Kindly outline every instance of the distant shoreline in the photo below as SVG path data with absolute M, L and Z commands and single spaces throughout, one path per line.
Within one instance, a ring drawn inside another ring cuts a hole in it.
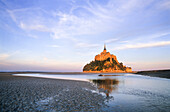
M 136 71 L 128 72 L 123 71 L 115 72 L 106 72 L 94 71 L 83 71 L 83 73 L 101 73 L 99 74 L 106 73 L 136 73 Z
M 165 69 L 167 70 L 157 70 L 143 71 L 138 71 L 134 74 L 146 75 L 145 76 L 155 77 L 166 78 L 170 79 L 170 69 Z
M 0 73 L 11 74 L 32 74 L 30 73 L 35 74 L 33 73 L 38 74 L 64 74 L 62 75 L 67 74 L 98 74 L 113 73 L 129 73 L 127 72 L 52 72 L 36 71 L 3 71 L 3 72 L 1 71 Z M 138 75 L 136 74 L 142 75 L 154 77 L 166 78 L 170 79 L 170 69 L 165 69 L 167 70 L 154 70 L 142 71 L 138 71 L 128 72 L 134 74 Z
M 43 72 L 39 71 L 2 71 L 4 72 L 0 72 L 1 73 L 6 73 L 19 74 L 23 74 L 21 73 L 28 74 L 33 73 L 40 74 L 38 73 L 43 74 L 86 74 L 82 72 L 45 72 L 41 71 Z
M 0 73 L 6 73 L 19 74 L 26 73 L 26 74 L 30 73 L 34 73 L 47 74 L 89 74 L 87 73 L 92 74 L 90 73 L 96 74 L 109 73 L 136 73 L 136 71 L 132 72 L 95 72 L 97 71 L 93 72 L 52 72 L 38 71 L 1 71 Z

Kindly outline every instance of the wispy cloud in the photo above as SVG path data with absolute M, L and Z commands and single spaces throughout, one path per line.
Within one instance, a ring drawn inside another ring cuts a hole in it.
M 58 45 L 50 45 L 49 47 L 57 48 L 61 47 Z
M 124 45 L 120 47 L 116 47 L 115 49 L 112 50 L 118 50 L 131 49 L 135 49 L 144 48 L 157 47 L 170 45 L 170 41 L 161 41 L 159 42 L 154 42 L 146 43 L 142 43 L 128 44 Z
M 38 36 L 36 35 L 31 34 L 27 34 L 28 36 L 34 38 L 38 38 Z
M 117 38 L 113 38 L 108 40 L 105 40 L 104 44 L 105 43 L 110 43 L 120 40 Z
M 95 44 L 83 43 L 78 43 L 77 42 L 76 47 L 80 47 L 87 48 L 99 47 L 99 44 Z
M 58 11 L 52 10 L 54 11 L 48 12 L 41 8 L 27 8 L 10 10 L 8 9 L 7 11 L 13 20 L 18 26 L 24 30 L 32 30 L 51 33 L 51 35 L 50 36 L 57 39 L 62 38 L 67 38 L 82 35 L 92 34 L 96 34 L 110 30 L 119 27 L 118 23 L 121 23 L 123 19 L 122 18 L 125 14 L 129 14 L 133 9 L 138 7 L 140 3 L 133 1 L 135 0 L 129 0 L 131 1 L 123 2 L 119 2 L 119 7 L 115 7 L 114 3 L 109 2 L 105 5 L 100 5 L 96 3 L 91 1 L 87 1 L 87 5 L 80 5 L 78 6 L 72 2 L 72 6 L 70 10 L 71 11 L 66 12 Z M 81 13 L 75 13 L 78 9 L 82 9 Z
M 35 30 L 43 32 L 49 32 L 49 29 L 45 26 L 41 24 L 27 25 L 22 22 L 21 21 L 19 25 L 22 29 L 27 30 Z
M 160 33 L 150 34 L 152 35 L 147 35 L 139 37 L 137 38 L 143 38 L 150 39 L 159 38 L 170 35 L 170 32 L 158 32 Z
M 161 2 L 159 5 L 160 8 L 165 9 L 170 9 L 170 1 L 168 0 L 164 0 L 166 1 Z
M 128 43 L 130 41 L 120 41 L 120 43 Z
M 18 55 L 19 52 L 20 54 L 20 51 L 15 51 L 11 52 L 6 53 L 8 52 L 5 53 L 4 51 L 4 53 L 0 53 L 0 61 L 4 61 L 8 60 L 12 57 Z
M 10 57 L 10 54 L 0 54 L 0 60 L 4 60 Z
M 74 62 L 75 63 L 71 62 L 57 61 L 55 59 L 51 59 L 46 57 L 43 58 L 38 60 L 24 60 L 24 62 L 18 61 L 12 60 L 14 61 L 8 61 L 8 60 L 0 62 L 0 70 L 53 70 L 61 72 L 62 71 L 81 71 L 81 69 L 82 63 Z

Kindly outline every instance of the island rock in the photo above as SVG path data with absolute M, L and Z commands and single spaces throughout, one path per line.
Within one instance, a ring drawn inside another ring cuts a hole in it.
M 132 68 L 130 67 L 128 67 L 122 64 L 124 63 L 121 62 L 119 63 L 116 56 L 112 54 L 109 53 L 111 52 L 107 52 L 106 47 L 104 44 L 104 48 L 103 52 L 99 53 L 101 54 L 96 55 L 94 61 L 92 61 L 84 66 L 83 71 L 84 72 L 132 72 Z

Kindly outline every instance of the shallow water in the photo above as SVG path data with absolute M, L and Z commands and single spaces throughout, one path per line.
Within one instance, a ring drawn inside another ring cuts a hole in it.
M 128 112 L 126 111 L 134 112 L 138 111 L 141 112 L 149 111 L 158 112 L 163 111 L 167 112 L 170 111 L 170 79 L 159 78 L 146 76 L 130 74 L 126 73 L 115 73 L 113 74 L 108 74 L 111 75 L 117 75 L 115 76 L 104 76 L 102 77 L 97 74 L 77 74 L 75 75 L 71 74 L 65 75 L 59 74 L 55 75 L 43 74 L 15 74 L 13 75 L 23 76 L 27 75 L 28 76 L 40 77 L 49 78 L 62 79 L 77 80 L 84 81 L 88 81 L 92 83 L 98 87 L 98 91 L 97 89 L 96 92 L 105 96 L 103 97 L 106 97 L 106 104 L 109 106 L 102 109 L 106 111 L 111 111 L 118 112 L 116 111 L 123 112 Z

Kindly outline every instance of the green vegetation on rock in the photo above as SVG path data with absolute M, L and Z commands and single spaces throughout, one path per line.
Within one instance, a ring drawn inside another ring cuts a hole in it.
M 110 58 L 107 59 L 103 61 L 96 61 L 98 60 L 92 61 L 84 66 L 83 71 L 102 71 L 104 69 L 110 69 L 110 68 L 114 70 L 118 70 L 116 69 L 124 71 L 126 69 L 122 66 L 124 65 L 121 63 L 120 64 L 118 63 L 113 59 L 112 58 L 112 63 L 110 63 Z

